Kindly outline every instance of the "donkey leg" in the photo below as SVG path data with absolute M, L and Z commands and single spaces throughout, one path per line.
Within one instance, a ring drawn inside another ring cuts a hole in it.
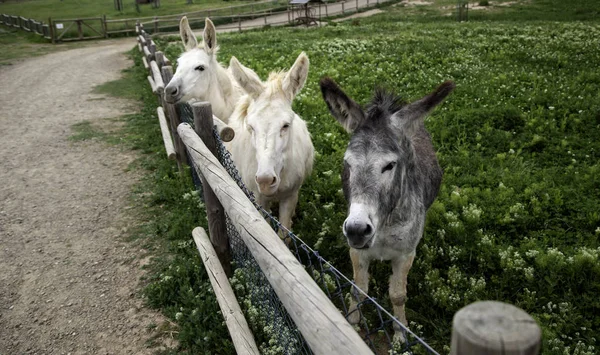
M 368 293 L 369 278 L 369 274 L 368 270 L 370 262 L 368 258 L 364 256 L 365 254 L 353 248 L 350 248 L 350 256 L 352 261 L 354 282 L 356 286 L 366 293 Z M 349 306 L 347 319 L 352 324 L 358 324 L 361 319 L 361 315 L 357 308 L 359 302 L 365 299 L 364 295 L 356 290 L 355 287 L 352 286 L 350 298 L 350 306 Z
M 412 266 L 415 255 L 414 252 L 407 257 L 403 257 L 392 261 L 393 274 L 390 278 L 389 290 L 389 294 L 393 307 L 394 315 L 403 325 L 407 326 L 407 322 L 405 312 L 405 304 L 407 300 L 407 275 Z M 400 327 L 394 324 L 394 328 L 395 332 L 394 339 L 402 342 L 406 341 Z
M 281 224 L 290 231 L 292 224 L 292 218 L 294 214 L 298 199 L 298 190 L 288 197 L 284 199 L 280 200 L 279 207 L 279 219 Z M 287 234 L 280 230 L 279 235 L 288 245 L 292 241 L 288 238 L 285 238 Z

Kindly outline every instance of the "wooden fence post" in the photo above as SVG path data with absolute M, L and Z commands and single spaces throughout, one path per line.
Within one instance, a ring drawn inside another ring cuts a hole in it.
M 162 68 L 165 64 L 165 60 L 164 53 L 161 51 L 157 51 L 155 54 L 155 59 L 159 69 L 163 69 Z M 165 87 L 167 83 L 165 83 Z
M 169 120 L 169 124 L 171 132 L 175 146 L 177 157 L 178 168 L 181 174 L 183 174 L 182 164 L 187 164 L 187 154 L 186 149 L 177 131 L 177 128 L 181 121 L 177 113 L 177 111 L 174 105 L 166 102 L 167 101 L 163 100 L 162 104 L 167 116 Z M 171 66 L 164 66 L 161 68 L 162 78 L 166 86 L 170 82 L 173 76 L 173 71 Z
M 49 35 L 51 39 L 51 43 L 56 44 L 55 37 L 54 25 L 51 18 L 49 18 L 48 21 Z
M 451 346 L 451 355 L 470 354 L 503 355 L 535 355 L 539 353 L 541 341 L 541 330 L 533 318 L 521 309 L 512 305 L 495 301 L 481 301 L 469 305 L 459 310 L 454 316 L 453 323 Z
M 106 19 L 106 15 L 103 15 L 102 22 L 102 26 L 105 38 L 108 38 L 108 31 Z
M 344 4 L 345 6 L 345 1 L 342 1 L 341 5 L 342 3 L 342 14 L 346 13 L 345 12 L 345 8 Z
M 211 187 L 205 179 L 204 176 L 200 176 L 202 183 L 207 216 L 208 217 L 209 235 L 214 248 L 226 274 L 230 277 L 232 277 L 230 248 L 228 238 L 224 211 L 223 207 L 214 193 Z M 216 142 L 213 136 L 213 121 L 211 105 L 207 102 L 196 102 L 191 105 L 193 110 L 195 131 L 213 155 L 217 156 L 217 149 Z
M 156 49 L 156 44 L 151 40 L 150 40 L 147 45 L 153 59 L 154 57 L 155 59 Z

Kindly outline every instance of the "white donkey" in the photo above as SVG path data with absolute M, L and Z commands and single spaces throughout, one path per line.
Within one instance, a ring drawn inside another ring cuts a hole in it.
M 236 103 L 243 93 L 240 87 L 234 82 L 230 69 L 225 69 L 217 60 L 218 48 L 216 38 L 216 31 L 214 25 L 210 19 L 206 18 L 202 44 L 198 45 L 197 40 L 189 25 L 187 17 L 183 16 L 180 22 L 180 35 L 186 51 L 177 60 L 178 65 L 175 74 L 165 89 L 165 100 L 170 103 L 185 102 L 193 99 L 210 102 L 213 114 L 226 123 L 234 109 Z
M 254 71 L 241 65 L 235 57 L 231 57 L 230 68 L 235 79 L 247 94 L 240 99 L 228 123 L 234 130 L 236 135 L 235 139 L 226 144 L 241 175 L 244 183 L 256 194 L 259 204 L 268 209 L 272 201 L 279 201 L 279 219 L 283 226 L 289 229 L 298 199 L 299 190 L 304 180 L 312 173 L 314 149 L 306 124 L 292 109 L 292 102 L 303 86 L 308 75 L 309 59 L 303 51 L 299 56 L 292 67 L 288 72 L 271 73 L 267 81 L 263 83 Z

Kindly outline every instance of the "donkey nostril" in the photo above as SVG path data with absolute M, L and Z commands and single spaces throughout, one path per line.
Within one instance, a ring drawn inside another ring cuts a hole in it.
M 277 181 L 277 179 L 274 175 L 272 182 L 271 181 L 271 185 L 275 185 Z
M 177 94 L 178 90 L 178 88 L 176 87 L 167 87 L 166 90 L 168 94 L 173 96 Z
M 372 231 L 372 226 L 369 224 L 367 224 L 364 232 L 364 235 L 371 235 Z

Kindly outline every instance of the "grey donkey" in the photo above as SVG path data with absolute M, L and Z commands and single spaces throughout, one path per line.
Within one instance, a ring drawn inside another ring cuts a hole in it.
M 369 274 L 368 270 L 371 259 L 391 260 L 393 273 L 389 281 L 389 293 L 395 316 L 406 326 L 405 305 L 407 298 L 407 275 L 412 265 L 418 243 L 423 235 L 426 213 L 438 194 L 443 172 L 438 163 L 430 136 L 424 126 L 424 117 L 454 89 L 454 82 L 445 82 L 430 94 L 408 105 L 392 94 L 379 89 L 365 111 L 341 90 L 333 80 L 324 77 L 320 83 L 322 93 L 331 113 L 346 130 L 352 134 L 345 154 L 342 177 L 343 191 L 349 206 L 348 215 L 343 225 L 343 232 L 349 245 L 355 283 L 364 293 L 368 292 Z M 360 322 L 360 314 L 357 309 L 358 300 L 363 300 L 365 296 L 353 288 L 348 319 L 353 324 Z M 394 339 L 401 341 L 405 340 L 400 328 L 396 325 Z

